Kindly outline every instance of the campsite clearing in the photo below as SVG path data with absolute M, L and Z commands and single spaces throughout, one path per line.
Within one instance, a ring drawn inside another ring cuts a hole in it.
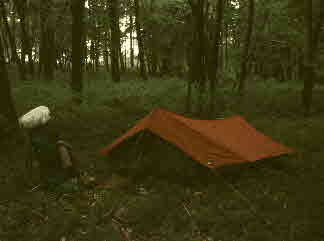
M 204 240 L 243 241 L 274 240 L 315 241 L 323 239 L 324 205 L 322 192 L 324 185 L 323 173 L 324 167 L 323 158 L 324 154 L 322 146 L 324 142 L 323 111 L 320 105 L 323 91 L 316 92 L 314 96 L 317 114 L 307 120 L 303 118 L 294 101 L 299 94 L 298 86 L 288 91 L 284 86 L 271 89 L 258 86 L 250 90 L 245 103 L 238 105 L 234 95 L 227 93 L 227 109 L 220 110 L 221 116 L 243 115 L 256 129 L 298 151 L 296 154 L 257 162 L 246 165 L 225 166 L 218 169 L 222 177 L 249 200 L 259 216 L 254 215 L 247 204 L 217 176 L 207 175 L 206 168 L 200 169 L 198 163 L 189 161 L 188 157 L 172 145 L 157 138 L 144 140 L 151 148 L 141 149 L 133 142 L 123 143 L 133 149 L 118 148 L 113 155 L 103 158 L 98 155 L 99 150 L 122 134 L 156 107 L 161 107 L 185 115 L 183 108 L 184 98 L 183 85 L 182 81 L 165 80 L 163 89 L 157 87 L 155 80 L 151 80 L 141 86 L 143 93 L 137 90 L 124 92 L 125 88 L 134 84 L 130 81 L 121 83 L 115 90 L 109 82 L 106 86 L 92 86 L 85 94 L 90 100 L 78 108 L 71 108 L 66 104 L 68 92 L 65 87 L 51 83 L 37 88 L 38 95 L 31 94 L 36 91 L 32 85 L 13 90 L 18 99 L 26 100 L 18 112 L 23 113 L 38 103 L 53 103 L 57 117 L 54 125 L 64 133 L 65 139 L 72 143 L 82 163 L 83 169 L 99 183 L 105 183 L 111 174 L 120 169 L 119 175 L 130 179 L 127 185 L 122 185 L 112 189 L 102 188 L 72 191 L 61 189 L 52 191 L 39 188 L 24 177 L 23 163 L 25 157 L 22 149 L 9 143 L 2 145 L 1 162 L 0 239 L 5 241 L 24 240 L 62 240 L 62 236 L 69 240 L 124 240 L 125 234 L 140 240 Z M 115 98 L 119 98 L 122 104 L 114 106 Z M 132 163 L 132 170 L 123 170 L 124 165 L 128 166 Z M 159 102 L 152 100 L 153 96 L 161 96 Z M 175 88 L 174 95 L 170 95 L 170 87 Z M 148 95 L 149 90 L 160 92 Z M 153 167 L 163 171 L 155 173 Z M 184 173 L 183 167 L 187 168 L 188 173 Z M 26 99 L 26 95 L 34 97 Z M 269 220 L 268 224 L 261 220 Z M 104 91 L 108 93 L 96 94 Z

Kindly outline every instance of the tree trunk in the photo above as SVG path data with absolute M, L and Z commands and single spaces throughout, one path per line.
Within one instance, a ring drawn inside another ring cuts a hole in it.
M 100 40 L 98 36 L 98 32 L 96 32 L 95 48 L 95 71 L 97 72 L 99 71 L 99 67 L 100 63 L 99 62 L 100 54 L 99 52 Z
M 106 71 L 108 72 L 110 71 L 109 64 L 109 55 L 108 46 L 107 42 L 109 41 L 108 38 L 109 40 L 108 30 L 106 30 L 105 33 L 104 49 L 104 59 Z
M 39 54 L 39 78 L 43 72 L 45 79 L 50 80 L 54 80 L 54 74 L 56 62 L 55 41 L 54 37 L 55 37 L 53 24 L 48 16 L 54 13 L 51 13 L 51 7 L 50 2 L 46 1 L 40 1 L 40 20 L 41 36 Z
M 139 0 L 135 0 L 134 2 L 135 12 L 135 24 L 137 37 L 138 47 L 138 51 L 139 51 L 138 55 L 140 67 L 140 74 L 143 79 L 147 79 L 147 77 L 145 65 L 144 43 L 143 34 L 143 30 L 141 29 L 140 16 L 140 11 Z
M 11 56 L 8 38 L 7 37 L 5 34 L 5 30 L 1 27 L 0 28 L 0 38 L 4 39 L 3 40 L 3 48 L 5 59 L 8 60 L 8 63 L 11 64 L 12 57 Z
M 312 42 L 313 40 L 313 48 L 312 50 L 314 54 L 319 52 L 317 51 L 319 46 L 320 35 L 323 31 L 321 30 L 324 20 L 324 1 L 320 1 L 319 4 L 319 16 L 315 19 L 317 20 L 314 25 L 313 34 L 312 32 L 313 37 Z M 318 54 L 315 56 L 318 57 Z M 316 58 L 315 59 L 316 61 Z
M 34 76 L 34 68 L 32 54 L 32 46 L 30 37 L 28 35 L 28 29 L 27 31 L 28 24 L 26 16 L 27 8 L 27 4 L 26 0 L 14 0 L 15 4 L 20 20 L 21 35 L 22 45 L 22 52 L 21 50 L 22 55 L 21 60 L 22 58 L 22 63 L 25 64 L 25 57 L 28 56 L 29 75 Z
M 125 72 L 126 68 L 125 66 L 124 55 L 122 51 L 121 45 L 119 43 L 119 54 L 120 64 L 120 68 L 122 72 Z M 120 34 L 119 37 L 120 39 Z
M 133 39 L 133 15 L 130 13 L 129 17 L 130 21 L 130 63 L 132 70 L 134 67 L 134 54 Z
M 46 45 L 45 25 L 45 22 L 43 21 L 45 17 L 41 9 L 40 16 L 40 36 L 39 51 L 39 56 L 38 71 L 38 75 L 39 79 L 41 78 L 43 70 L 44 70 L 45 63 Z
M 243 95 L 246 87 L 246 80 L 248 73 L 248 64 L 250 52 L 251 39 L 252 35 L 254 22 L 255 8 L 255 0 L 249 0 L 248 15 L 248 26 L 245 39 L 243 53 L 241 61 L 241 67 L 239 79 L 239 85 L 238 89 L 240 94 Z
M 89 63 L 90 67 L 90 72 L 94 72 L 95 69 L 94 66 L 95 52 L 94 41 L 95 40 L 91 39 L 90 50 L 90 65 Z
M 229 57 L 228 50 L 229 49 L 228 46 L 228 24 L 225 24 L 225 54 L 224 67 L 225 71 L 227 70 Z
M 186 54 L 188 65 L 188 76 L 187 87 L 186 106 L 186 111 L 189 113 L 193 112 L 192 111 L 192 90 L 193 84 L 195 81 L 194 77 L 195 75 L 191 72 L 194 71 L 193 63 L 193 59 L 194 51 L 192 51 L 192 45 L 188 44 L 187 48 L 186 49 Z
M 313 54 L 313 60 L 315 65 L 317 65 L 319 62 L 319 58 L 320 54 L 319 47 L 321 35 L 322 31 L 323 32 L 321 28 L 322 28 L 324 21 L 324 1 L 320 1 L 319 4 L 319 14 L 317 18 L 315 19 L 317 20 L 314 25 L 313 34 L 313 46 L 312 50 Z M 314 80 L 317 81 L 318 79 L 318 77 L 315 71 L 314 72 Z
M 83 44 L 83 28 L 84 28 L 83 24 L 84 0 L 72 0 L 72 9 L 71 7 L 72 13 L 72 77 L 71 86 L 74 96 L 74 100 L 78 103 L 82 103 L 82 96 L 83 82 L 82 80 L 83 76 L 82 72 L 83 58 L 82 54 Z
M 127 63 L 127 49 L 125 49 L 124 56 L 124 71 L 127 71 L 127 66 L 128 68 Z
M 3 2 L 1 0 L 0 5 L 2 18 L 7 35 L 9 39 L 11 52 L 11 55 L 15 64 L 17 64 L 17 65 L 20 75 L 21 80 L 26 80 L 25 68 L 24 67 L 21 63 L 21 62 L 18 55 L 17 50 L 15 35 L 12 32 L 9 25 L 8 21 L 6 8 Z
M 313 94 L 313 90 L 314 86 L 315 76 L 314 66 L 318 56 L 319 36 L 321 27 L 324 20 L 324 4 L 322 0 L 320 3 L 320 13 L 313 29 L 313 0 L 305 0 L 305 16 L 306 28 L 305 49 L 304 58 L 303 71 L 304 87 L 302 93 L 304 112 L 305 116 L 310 116 Z
M 209 68 L 210 93 L 209 108 L 209 112 L 210 118 L 213 114 L 214 116 L 215 108 L 215 97 L 216 85 L 218 82 L 219 59 L 219 53 L 221 49 L 221 42 L 222 34 L 221 36 L 222 31 L 224 7 L 224 0 L 218 0 L 217 9 L 217 24 L 216 26 L 213 47 L 212 51 L 213 53 L 210 59 L 211 63 L 209 63 Z
M 198 110 L 197 110 L 200 115 L 203 111 L 203 98 L 205 90 L 206 84 L 206 62 L 207 58 L 205 45 L 206 43 L 205 31 L 206 27 L 206 14 L 208 11 L 208 1 L 204 0 L 200 0 L 196 3 L 191 0 L 189 2 L 191 7 L 193 20 L 193 46 L 194 56 L 192 66 L 194 68 L 192 72 L 193 76 L 192 77 L 198 86 Z
M 0 37 L 0 75 L 2 82 L 1 80 L 0 97 L 0 115 L 3 115 L 13 127 L 17 127 L 19 126 L 18 121 L 17 114 L 15 109 L 11 92 L 11 86 L 7 71 L 5 58 L 4 55 L 3 41 Z
M 86 30 L 83 30 L 84 34 L 83 35 L 82 46 L 83 44 L 83 51 L 82 58 L 83 56 L 82 65 L 82 72 L 86 72 L 87 71 L 86 67 L 87 68 L 88 50 L 87 43 L 87 37 Z
M 111 66 L 112 78 L 114 82 L 120 82 L 120 67 L 119 63 L 120 47 L 120 39 L 119 18 L 119 12 L 118 14 L 119 1 L 117 0 L 111 0 L 110 12 L 111 22 L 110 29 L 111 27 Z
M 44 52 L 44 58 L 43 56 L 44 64 L 44 73 L 47 80 L 53 80 L 54 78 L 54 73 L 56 61 L 55 53 L 54 48 L 54 30 L 49 26 L 47 26 L 47 28 L 45 32 L 45 40 L 44 40 L 45 42 L 46 40 L 45 47 L 46 52 Z

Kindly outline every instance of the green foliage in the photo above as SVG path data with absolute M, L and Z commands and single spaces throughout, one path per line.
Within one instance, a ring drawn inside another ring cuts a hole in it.
M 272 222 L 269 226 L 265 225 L 260 217 L 253 214 L 248 205 L 225 184 L 223 179 L 215 176 L 208 177 L 206 169 L 197 170 L 193 162 L 176 148 L 150 135 L 143 145 L 150 148 L 143 149 L 134 146 L 134 140 L 130 140 L 129 146 L 123 146 L 107 160 L 98 158 L 97 151 L 122 133 L 149 112 L 154 107 L 160 106 L 183 114 L 184 81 L 177 79 L 151 79 L 146 82 L 131 76 L 117 85 L 101 76 L 88 82 L 84 95 L 85 101 L 81 106 L 75 107 L 70 102 L 70 90 L 62 80 L 48 83 L 34 81 L 32 85 L 15 83 L 14 93 L 21 114 L 38 104 L 50 104 L 54 109 L 53 124 L 73 145 L 84 169 L 92 173 L 100 184 L 104 184 L 110 174 L 115 172 L 113 165 L 119 164 L 127 166 L 134 162 L 134 168 L 125 178 L 134 178 L 135 171 L 142 174 L 138 179 L 131 179 L 127 188 L 90 190 L 68 182 L 58 186 L 52 191 L 39 188 L 21 195 L 17 198 L 17 187 L 26 185 L 18 172 L 10 170 L 16 165 L 20 166 L 25 157 L 23 152 L 15 147 L 15 151 L 6 157 L 1 151 L 1 164 L 0 180 L 1 190 L 0 213 L 2 219 L 0 231 L 4 240 L 59 240 L 64 237 L 68 240 L 87 240 L 102 241 L 108 238 L 113 241 L 122 240 L 122 235 L 112 219 L 116 220 L 131 231 L 131 237 L 140 237 L 144 240 L 203 240 L 209 237 L 215 240 L 282 240 L 290 237 L 294 240 L 317 240 L 323 235 L 321 227 L 322 217 L 316 213 L 323 208 L 317 191 L 323 188 L 322 177 L 323 164 L 321 160 L 323 137 L 322 114 L 310 119 L 301 119 L 301 112 L 296 104 L 301 84 L 288 82 L 278 85 L 271 81 L 256 79 L 249 83 L 249 91 L 245 101 L 240 100 L 226 85 L 218 89 L 217 96 L 221 96 L 225 104 L 221 113 L 225 116 L 241 114 L 259 130 L 298 150 L 297 155 L 262 161 L 254 164 L 218 169 L 224 178 L 249 199 L 260 216 Z M 321 90 L 315 92 L 315 110 L 324 114 L 321 101 L 323 94 Z M 137 191 L 139 186 L 147 190 L 146 195 Z M 137 156 L 144 150 L 141 160 Z M 11 202 L 1 202 L 5 198 Z M 182 171 L 183 178 L 178 174 Z M 3 150 L 10 150 L 8 146 Z

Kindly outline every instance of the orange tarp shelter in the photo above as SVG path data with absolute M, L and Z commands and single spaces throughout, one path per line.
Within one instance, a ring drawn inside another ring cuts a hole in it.
M 211 120 L 199 120 L 187 118 L 177 114 L 161 109 L 155 109 L 148 115 L 129 130 L 105 148 L 101 150 L 101 155 L 106 155 L 125 140 L 141 131 L 147 130 L 169 142 L 175 145 L 201 164 L 209 168 L 216 168 L 223 165 L 247 162 L 253 162 L 262 159 L 277 156 L 294 152 L 293 150 L 278 143 L 259 132 L 254 128 L 242 117 L 238 115 L 223 119 Z

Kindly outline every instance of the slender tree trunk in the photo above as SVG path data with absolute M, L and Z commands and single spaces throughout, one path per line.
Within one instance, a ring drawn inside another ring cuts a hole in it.
M 83 72 L 87 72 L 87 64 L 88 54 L 87 39 L 86 31 L 84 28 L 83 33 L 84 31 L 82 43 L 83 47 L 83 55 L 82 70 Z
M 119 43 L 119 52 L 120 66 L 122 68 L 120 68 L 122 72 L 125 72 L 126 67 L 125 66 L 124 57 L 121 46 Z
M 225 65 L 224 67 L 225 71 L 227 70 L 228 64 L 229 55 L 228 52 L 228 24 L 226 24 L 225 27 Z
M 7 12 L 4 4 L 3 1 L 0 1 L 0 7 L 2 18 L 6 32 L 8 36 L 10 44 L 11 51 L 11 55 L 13 59 L 13 61 L 17 64 L 20 75 L 21 80 L 26 80 L 26 75 L 24 66 L 22 65 L 18 55 L 17 50 L 15 35 L 12 32 L 9 25 L 7 16 Z
M 195 71 L 194 70 L 193 61 L 194 51 L 192 51 L 192 45 L 188 44 L 186 51 L 188 66 L 188 76 L 187 87 L 186 106 L 186 111 L 189 113 L 193 112 L 192 111 L 192 96 L 193 83 L 196 81 L 194 77 L 195 77 L 195 74 L 191 72 Z
M 323 33 L 322 28 L 324 21 L 324 1 L 320 1 L 319 4 L 319 14 L 315 22 L 313 32 L 313 37 L 312 42 L 313 40 L 313 46 L 312 51 L 314 64 L 317 65 L 319 62 L 320 53 L 319 48 L 320 41 L 321 37 L 321 33 Z M 318 77 L 319 77 L 315 71 L 314 72 L 314 81 L 316 81 L 317 83 Z
M 98 72 L 99 70 L 99 64 L 100 66 L 99 61 L 100 56 L 99 49 L 100 41 L 98 36 L 96 35 L 98 35 L 96 32 L 95 48 L 95 71 Z
M 109 56 L 108 45 L 107 43 L 109 38 L 108 31 L 107 29 L 105 32 L 104 50 L 104 59 L 106 71 L 108 72 L 110 71 L 109 64 Z
M 0 37 L 0 75 L 2 82 L 1 80 L 0 97 L 0 115 L 2 115 L 7 118 L 8 122 L 12 124 L 14 127 L 18 127 L 18 121 L 17 114 L 15 109 L 11 92 L 11 86 L 7 71 L 5 58 L 4 55 L 3 41 Z
M 54 73 L 56 62 L 55 50 L 54 41 L 55 43 L 54 36 L 54 29 L 52 29 L 52 27 L 48 25 L 45 34 L 45 42 L 46 40 L 45 47 L 46 51 L 44 54 L 44 72 L 46 79 L 51 80 L 55 79 L 54 78 Z
M 39 77 L 43 72 L 45 79 L 50 80 L 54 80 L 54 74 L 56 62 L 55 38 L 55 28 L 50 20 L 49 15 L 53 14 L 51 10 L 51 6 L 49 1 L 40 1 L 40 20 L 41 36 L 39 54 L 40 55 L 39 60 L 40 60 L 39 65 Z
M 34 68 L 32 54 L 32 45 L 30 37 L 28 35 L 28 29 L 27 31 L 28 24 L 28 20 L 26 16 L 27 8 L 27 1 L 25 0 L 15 0 L 15 3 L 16 7 L 20 20 L 20 24 L 22 40 L 22 63 L 25 64 L 25 57 L 28 56 L 29 75 L 34 76 Z
M 315 53 L 318 53 L 319 44 L 320 39 L 320 35 L 323 31 L 321 29 L 324 22 L 324 1 L 320 1 L 319 4 L 319 15 L 316 19 L 316 21 L 314 25 L 313 34 L 312 33 L 313 37 L 312 39 L 313 43 L 313 48 L 312 50 L 314 54 L 315 55 Z M 315 58 L 316 61 L 318 59 L 316 58 Z M 318 57 L 318 54 L 316 56 L 317 57 Z
M 210 59 L 211 63 L 209 65 L 210 70 L 209 71 L 210 90 L 209 111 L 210 117 L 214 114 L 215 110 L 215 100 L 216 84 L 218 83 L 219 59 L 219 53 L 221 49 L 222 27 L 223 24 L 224 0 L 218 0 L 217 9 L 217 22 L 215 32 L 213 47 L 212 53 L 213 52 L 212 56 Z
M 130 13 L 129 17 L 130 21 L 130 63 L 132 70 L 134 67 L 134 54 L 133 39 L 133 15 Z
M 7 37 L 5 33 L 5 31 L 1 26 L 0 29 L 0 36 L 3 40 L 3 48 L 5 59 L 8 59 L 8 63 L 11 64 L 12 59 L 10 51 L 9 42 Z
M 39 56 L 38 71 L 38 75 L 39 79 L 40 79 L 44 70 L 45 63 L 46 45 L 46 41 L 45 26 L 45 22 L 43 21 L 45 17 L 44 18 L 44 14 L 42 14 L 42 10 L 41 9 L 40 18 L 40 36 L 39 51 Z
M 149 59 L 147 62 L 149 66 L 149 71 L 152 75 L 156 75 L 157 71 L 158 62 L 159 56 L 159 49 L 157 46 L 158 40 L 157 38 L 159 37 L 157 33 L 157 29 L 153 26 L 149 27 L 149 37 L 148 37 L 146 46 L 148 47 L 148 55 Z M 152 15 L 155 15 L 155 0 L 151 0 L 150 7 L 150 9 L 149 10 Z
M 95 68 L 94 67 L 94 63 L 93 65 L 95 57 L 95 52 L 94 41 L 95 40 L 91 39 L 90 48 L 90 72 L 94 72 Z
M 194 28 L 193 29 L 193 46 L 194 56 L 192 66 L 194 68 L 191 73 L 195 76 L 192 77 L 198 86 L 198 110 L 197 110 L 200 115 L 203 111 L 204 102 L 203 100 L 206 84 L 206 63 L 207 57 L 206 46 L 206 14 L 208 11 L 208 1 L 204 0 L 199 0 L 197 3 L 191 0 L 189 1 L 191 8 Z
M 71 7 L 72 13 L 72 77 L 71 86 L 74 96 L 74 100 L 78 103 L 82 103 L 82 96 L 83 82 L 82 80 L 83 76 L 82 72 L 83 58 L 82 54 L 83 44 L 83 28 L 84 28 L 83 24 L 84 0 L 72 0 L 72 9 Z
M 23 35 L 25 36 L 24 38 L 26 42 L 26 51 L 28 58 L 28 64 L 29 74 L 32 76 L 30 77 L 34 77 L 35 73 L 34 67 L 34 63 L 33 59 L 32 50 L 33 46 L 32 39 L 29 35 L 27 29 L 28 31 L 27 25 L 28 27 L 28 21 L 26 17 L 26 22 L 24 25 L 26 26 L 24 27 L 23 28 L 25 32 Z
M 10 29 L 8 22 L 7 13 L 6 8 L 3 2 L 1 0 L 0 5 L 0 9 L 1 17 L 3 22 L 4 28 L 3 34 L 6 34 L 9 40 L 11 52 L 10 54 L 12 59 L 14 63 L 18 63 L 17 62 L 18 57 L 16 49 L 16 44 Z M 13 48 L 14 46 L 15 48 L 15 49 Z
M 119 1 L 117 0 L 111 0 L 110 12 L 111 18 L 111 26 L 110 24 L 111 32 L 111 66 L 112 78 L 114 82 L 120 82 L 120 67 L 119 63 L 120 59 L 119 60 L 120 50 L 120 38 L 119 19 L 119 15 L 118 11 Z
M 143 32 L 141 28 L 140 17 L 140 11 L 139 0 L 135 0 L 134 2 L 135 12 L 135 24 L 137 37 L 138 47 L 139 52 L 138 56 L 140 67 L 140 74 L 143 79 L 147 79 L 146 69 L 145 66 L 145 62 L 144 45 Z
M 127 49 L 125 49 L 124 54 L 124 71 L 127 71 L 128 66 L 127 63 Z
M 321 0 L 320 5 L 320 13 L 313 29 L 313 0 L 304 0 L 305 8 L 306 31 L 305 46 L 304 62 L 303 67 L 303 72 L 304 86 L 302 94 L 303 100 L 304 112 L 305 116 L 310 116 L 313 94 L 313 90 L 315 82 L 315 74 L 314 67 L 318 54 L 317 55 L 318 50 L 320 29 L 322 24 L 324 20 L 324 4 Z
M 248 15 L 248 25 L 244 44 L 244 48 L 242 57 L 241 62 L 241 67 L 239 79 L 239 84 L 238 89 L 241 96 L 244 92 L 246 87 L 246 80 L 248 73 L 248 64 L 250 52 L 251 39 L 252 35 L 254 22 L 255 8 L 255 0 L 249 0 Z

